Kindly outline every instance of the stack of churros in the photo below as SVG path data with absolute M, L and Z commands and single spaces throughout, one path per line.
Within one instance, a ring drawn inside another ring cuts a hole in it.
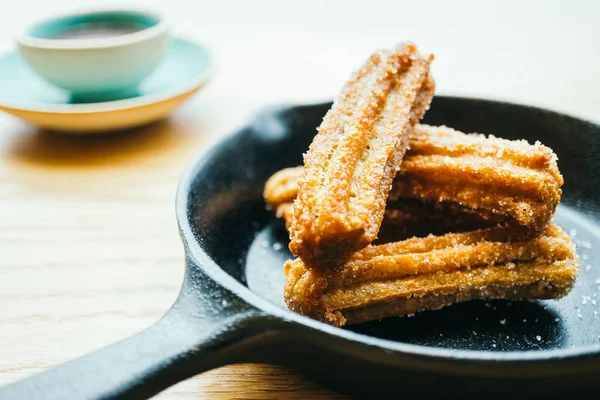
M 277 171 L 266 183 L 264 194 L 267 204 L 285 223 L 290 235 L 290 249 L 297 258 L 286 263 L 284 267 L 287 278 L 284 294 L 287 307 L 304 315 L 338 326 L 435 309 L 471 299 L 497 299 L 526 300 L 559 298 L 567 294 L 573 286 L 579 270 L 579 262 L 572 242 L 562 229 L 551 222 L 561 197 L 563 181 L 553 151 L 540 143 L 530 144 L 523 140 L 511 141 L 479 134 L 466 134 L 447 127 L 437 127 L 418 124 L 431 103 L 435 84 L 428 68 L 434 57 L 421 55 L 413 44 L 401 44 L 392 50 L 377 52 L 349 80 L 325 117 L 304 159 L 304 166 Z

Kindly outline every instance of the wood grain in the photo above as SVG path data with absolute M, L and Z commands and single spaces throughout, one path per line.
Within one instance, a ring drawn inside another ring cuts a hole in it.
M 13 381 L 66 361 L 141 330 L 159 318 L 175 299 L 183 278 L 183 255 L 174 215 L 174 195 L 179 176 L 191 157 L 207 139 L 193 122 L 181 116 L 131 131 L 97 137 L 81 137 L 58 135 L 15 124 L 10 127 L 16 133 L 4 138 L 0 190 L 2 197 L 0 236 L 2 254 L 0 265 L 0 385 Z M 218 369 L 181 383 L 158 396 L 167 399 L 196 398 L 286 398 L 336 398 L 334 394 L 281 367 L 247 364 Z
M 98 137 L 72 137 L 43 132 L 1 114 L 0 124 L 0 386 L 81 355 L 135 333 L 157 320 L 174 301 L 183 277 L 183 254 L 177 231 L 174 208 L 175 189 L 182 171 L 196 152 L 241 125 L 258 107 L 279 102 L 309 102 L 332 98 L 351 71 L 373 50 L 408 38 L 437 55 L 433 67 L 439 93 L 498 98 L 545 106 L 600 120 L 600 81 L 596 73 L 600 66 L 600 52 L 595 51 L 600 28 L 596 21 L 600 3 L 582 0 L 576 8 L 568 2 L 500 2 L 493 6 L 475 0 L 414 2 L 362 2 L 330 1 L 279 2 L 272 0 L 209 2 L 177 0 L 150 0 L 145 3 L 163 10 L 176 22 L 175 32 L 207 43 L 215 53 L 219 64 L 214 81 L 168 120 L 135 130 Z M 156 397 L 166 399 L 299 398 L 332 399 L 340 396 L 280 367 L 247 364 L 221 368 L 180 383 Z M 96 6 L 96 0 L 20 0 L 10 12 L 0 14 L 0 50 L 12 48 L 12 35 L 28 21 L 66 8 Z

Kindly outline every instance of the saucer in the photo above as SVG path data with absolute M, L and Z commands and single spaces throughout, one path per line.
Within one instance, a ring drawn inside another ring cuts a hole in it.
M 179 38 L 172 38 L 163 60 L 156 70 L 140 86 L 138 92 L 126 98 L 109 101 L 86 103 L 74 97 L 69 93 L 53 86 L 43 80 L 30 70 L 16 51 L 0 56 L 0 110 L 4 111 L 45 129 L 83 134 L 96 133 L 129 128 L 158 120 L 166 116 L 206 84 L 212 72 L 212 57 L 207 47 Z

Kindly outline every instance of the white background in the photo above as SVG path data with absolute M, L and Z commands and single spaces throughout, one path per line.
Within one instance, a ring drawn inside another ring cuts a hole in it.
M 195 98 L 183 111 L 202 119 L 204 125 L 225 132 L 230 126 L 239 124 L 258 107 L 273 102 L 309 102 L 333 97 L 350 72 L 375 48 L 392 46 L 397 41 L 412 40 L 423 50 L 436 54 L 433 70 L 439 93 L 502 99 L 543 106 L 600 121 L 600 2 L 591 0 L 567 1 L 375 1 L 216 1 L 153 0 L 141 3 L 121 3 L 84 0 L 4 0 L 0 17 L 0 50 L 13 48 L 12 38 L 30 21 L 59 12 L 101 5 L 128 4 L 149 7 L 163 11 L 171 21 L 174 33 L 203 42 L 212 48 L 218 60 L 217 75 L 206 91 Z M 2 115 L 0 124 L 16 124 Z

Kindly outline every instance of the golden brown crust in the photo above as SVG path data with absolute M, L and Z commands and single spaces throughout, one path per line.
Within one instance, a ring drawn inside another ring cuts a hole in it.
M 393 50 L 376 53 L 353 75 L 324 119 L 304 159 L 305 166 L 283 170 L 271 177 L 265 186 L 264 198 L 278 216 L 285 219 L 290 235 L 290 250 L 299 258 L 286 262 L 284 268 L 287 278 L 283 297 L 291 310 L 337 326 L 443 307 L 453 303 L 474 299 L 543 299 L 563 297 L 573 286 L 580 265 L 570 238 L 550 220 L 560 200 L 563 181 L 553 152 L 543 145 L 464 133 L 445 127 L 434 127 L 417 124 L 431 103 L 435 84 L 429 73 L 430 57 L 422 57 L 413 45 L 403 44 Z
M 425 201 L 450 201 L 475 210 L 483 210 L 511 218 L 529 231 L 532 236 L 539 233 L 551 218 L 561 198 L 563 179 L 558 169 L 555 155 L 550 148 L 538 143 L 532 145 L 524 141 L 512 141 L 475 134 L 466 134 L 447 127 L 433 127 L 425 125 L 418 125 L 411 141 L 411 149 L 403 161 L 401 171 L 397 176 L 390 194 L 390 199 L 407 198 L 415 198 Z
M 413 126 L 424 114 L 433 96 L 434 84 L 429 74 L 429 67 L 432 57 L 422 57 L 413 44 L 401 44 L 391 51 L 384 51 L 373 54 L 361 69 L 352 76 L 325 117 L 304 159 L 305 170 L 298 180 L 298 195 L 294 203 L 294 215 L 290 230 L 290 250 L 313 267 L 323 267 L 342 263 L 354 252 L 366 246 L 375 239 L 383 218 L 389 188 L 406 150 Z
M 542 263 L 529 263 L 521 264 L 511 269 L 505 265 L 492 267 L 488 269 L 481 268 L 465 274 L 461 271 L 452 275 L 444 275 L 446 279 L 461 279 L 469 278 L 470 282 L 457 292 L 443 293 L 443 282 L 436 282 L 428 281 L 430 286 L 428 290 L 435 291 L 434 286 L 440 289 L 438 293 L 417 295 L 413 293 L 410 298 L 408 294 L 395 300 L 372 305 L 367 307 L 349 308 L 342 312 L 332 313 L 333 318 L 329 317 L 329 323 L 338 326 L 360 323 L 387 317 L 408 315 L 427 310 L 436 310 L 457 303 L 478 299 L 530 300 L 553 299 L 564 297 L 570 290 L 577 273 L 578 266 L 571 260 L 564 260 L 552 264 Z M 497 278 L 496 282 L 492 284 L 486 283 Z M 420 276 L 415 282 L 419 285 Z M 563 286 L 557 285 L 564 282 Z
M 475 134 L 467 134 L 445 127 L 436 127 L 417 125 L 399 173 L 394 180 L 386 212 L 386 220 L 399 221 L 408 232 L 419 236 L 428 231 L 409 224 L 409 218 L 393 217 L 393 203 L 402 204 L 407 199 L 417 199 L 445 210 L 438 219 L 442 221 L 452 221 L 444 218 L 451 213 L 450 208 L 454 207 L 455 213 L 471 225 L 465 223 L 465 229 L 458 229 L 456 224 L 455 231 L 478 228 L 477 222 L 486 221 L 502 224 L 519 225 L 532 236 L 538 234 L 549 221 L 560 201 L 563 179 L 558 169 L 555 156 L 551 149 L 538 143 L 531 145 L 524 141 L 512 141 Z M 267 183 L 265 190 L 266 202 L 276 207 L 282 202 L 289 202 L 297 196 L 297 188 L 294 184 L 302 173 L 302 167 L 286 169 L 275 174 Z M 414 218 L 425 216 L 415 208 L 409 215 Z M 430 233 L 440 234 L 451 230 L 435 230 L 436 225 L 428 224 L 435 229 Z M 385 236 L 389 236 L 389 230 L 384 229 Z M 396 214 L 402 213 L 402 208 Z
M 300 258 L 287 262 L 285 268 L 287 279 L 284 297 L 289 308 L 305 315 L 340 326 L 351 323 L 393 315 L 409 314 L 426 309 L 440 308 L 453 302 L 477 298 L 550 298 L 562 296 L 572 287 L 578 272 L 579 264 L 571 239 L 557 226 L 551 223 L 538 238 L 522 240 L 516 232 L 505 228 L 493 228 L 472 232 L 406 240 L 377 246 L 370 246 L 358 252 L 345 264 L 329 271 L 317 271 L 307 268 Z
M 284 203 L 292 203 L 297 196 L 298 188 L 297 180 L 301 175 L 303 171 L 303 167 L 294 167 L 290 168 L 285 168 L 277 172 L 270 177 L 265 184 L 264 189 L 263 196 L 267 204 L 272 207 L 275 208 Z
M 414 199 L 398 199 L 387 203 L 383 221 L 375 243 L 382 243 L 400 240 L 415 236 L 419 237 L 431 234 L 439 235 L 452 232 L 461 232 L 508 224 L 509 220 L 499 215 L 493 214 L 484 210 L 474 210 L 449 202 L 424 202 Z M 297 180 L 304 170 L 302 166 L 282 169 L 271 176 L 266 183 L 263 195 L 268 206 L 275 211 L 277 217 L 284 219 L 286 228 L 290 228 L 293 216 L 293 201 L 297 195 Z
M 448 233 L 456 233 L 488 228 L 494 226 L 507 226 L 510 222 L 502 217 L 479 210 L 472 210 L 454 203 L 446 202 L 431 203 L 413 199 L 402 199 L 395 201 L 388 201 L 383 220 L 377 239 L 373 243 L 380 244 L 402 240 L 413 237 L 422 237 L 430 235 L 442 235 Z M 286 229 L 290 228 L 293 215 L 293 203 L 273 204 L 276 216 L 284 220 Z

